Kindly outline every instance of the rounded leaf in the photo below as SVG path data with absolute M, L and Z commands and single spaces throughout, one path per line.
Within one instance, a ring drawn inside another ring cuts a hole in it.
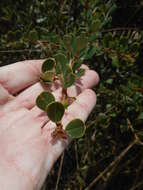
M 41 109 L 45 111 L 48 104 L 50 104 L 50 103 L 55 101 L 55 97 L 49 92 L 45 91 L 43 92 L 37 97 L 36 101 L 36 105 Z
M 74 75 L 72 72 L 72 70 L 69 65 L 66 65 L 64 69 L 64 71 L 61 79 L 63 87 L 66 88 L 67 88 L 74 84 L 75 80 L 75 76 Z
M 73 120 L 67 124 L 66 128 L 65 129 L 65 130 L 69 136 L 70 136 L 74 139 L 82 137 L 85 133 L 86 126 L 85 125 L 83 121 L 79 119 L 75 119 Z
M 46 109 L 47 114 L 50 120 L 56 123 L 60 121 L 62 118 L 64 114 L 65 110 L 64 105 L 59 102 L 53 102 L 47 106 Z
M 60 53 L 59 53 L 55 55 L 56 63 L 56 70 L 57 74 L 60 74 L 64 72 L 65 68 L 65 67 L 68 63 L 68 59 L 67 58 L 64 54 Z
M 55 72 L 53 71 L 47 71 L 43 73 L 42 73 L 40 77 L 41 80 L 46 83 L 50 83 L 54 80 L 55 76 Z
M 44 72 L 49 71 L 53 69 L 55 65 L 55 60 L 53 58 L 49 58 L 45 60 L 42 66 L 42 72 Z

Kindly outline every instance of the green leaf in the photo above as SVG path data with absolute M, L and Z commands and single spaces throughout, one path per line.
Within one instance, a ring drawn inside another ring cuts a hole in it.
M 67 124 L 66 128 L 65 129 L 68 135 L 72 137 L 74 140 L 74 138 L 78 138 L 82 137 L 85 133 L 86 126 L 85 125 L 83 121 L 79 119 L 75 119 L 73 120 Z
M 120 126 L 120 130 L 122 134 L 123 133 L 128 131 L 128 126 L 126 125 L 121 124 Z
M 143 120 L 143 112 L 141 112 L 138 117 L 137 119 L 139 120 Z
M 108 84 L 112 84 L 113 83 L 113 79 L 107 79 L 105 82 Z
M 85 48 L 81 50 L 79 56 L 77 60 L 77 62 L 81 62 L 84 63 L 82 62 L 86 59 L 87 51 L 88 53 L 88 48 Z
M 62 78 L 62 83 L 64 88 L 67 88 L 73 85 L 75 81 L 75 77 L 74 74 L 70 73 L 72 74 L 69 73 L 66 77 Z
M 69 105 L 69 103 L 68 99 L 64 99 L 62 102 L 63 105 L 66 110 Z
M 111 15 L 117 8 L 117 5 L 115 4 L 113 4 L 109 9 L 107 13 L 107 15 Z
M 85 69 L 81 69 L 83 68 L 79 69 L 80 70 L 76 72 L 75 75 L 77 79 L 78 79 L 85 74 Z
M 130 51 L 137 52 L 139 50 L 140 44 L 139 42 L 136 42 L 132 43 L 130 47 Z
M 118 68 L 119 66 L 119 60 L 117 55 L 113 56 L 112 57 L 112 66 Z
M 42 66 L 42 72 L 45 72 L 53 69 L 55 65 L 55 60 L 53 58 L 49 58 L 45 60 Z
M 68 63 L 68 59 L 67 58 L 64 54 L 60 53 L 59 53 L 55 55 L 56 63 L 56 70 L 57 74 L 60 74 L 64 72 L 65 68 L 65 67 Z
M 9 31 L 7 35 L 7 40 L 10 41 L 14 41 L 15 39 L 15 33 L 13 31 Z
M 47 114 L 50 120 L 56 123 L 60 121 L 62 118 L 64 114 L 65 109 L 63 105 L 64 104 L 62 104 L 59 102 L 53 102 L 47 106 L 46 109 Z
M 55 72 L 53 71 L 47 71 L 43 73 L 42 73 L 40 77 L 41 80 L 46 83 L 50 83 L 54 80 L 55 76 Z
M 29 32 L 29 36 L 28 36 L 30 41 L 32 41 L 33 42 L 38 40 L 38 34 L 36 30 L 34 29 Z
M 66 35 L 64 35 L 63 40 L 64 43 L 68 49 L 69 49 L 69 48 L 71 45 L 72 36 L 68 34 Z
M 94 46 L 89 49 L 85 58 L 88 59 L 92 58 L 92 57 L 98 50 L 99 49 L 95 46 Z
M 92 32 L 96 32 L 100 29 L 101 25 L 101 21 L 99 19 L 95 19 L 97 20 L 94 20 L 90 27 L 90 31 Z
M 113 118 L 117 116 L 117 114 L 116 113 L 113 113 L 109 114 L 111 118 L 112 116 Z
M 82 62 L 78 61 L 80 62 L 75 62 L 72 67 L 73 72 L 75 72 L 79 67 L 80 69 L 80 67 L 82 64 Z
M 20 30 L 16 30 L 15 33 L 16 40 L 20 40 L 20 39 L 22 35 Z
M 78 36 L 76 39 L 76 46 L 77 50 L 81 49 L 80 50 L 86 47 L 88 42 L 88 38 L 85 36 Z
M 46 110 L 46 106 L 52 102 L 56 101 L 55 100 L 55 97 L 49 92 L 45 91 L 43 92 L 37 97 L 36 101 L 36 105 L 41 109 L 45 111 Z
M 74 56 L 77 52 L 78 48 L 76 42 L 76 36 L 73 35 L 71 42 L 72 56 Z
M 75 77 L 73 73 L 72 74 L 72 70 L 69 65 L 66 65 L 64 69 L 64 71 L 61 78 L 61 81 L 64 88 L 67 88 L 74 84 L 75 80 Z
M 89 43 L 90 42 L 94 42 L 95 41 L 97 37 L 96 33 L 91 33 L 89 37 L 88 38 Z
M 114 41 L 113 40 L 113 36 L 111 32 L 110 32 L 106 34 L 105 34 L 103 39 L 103 43 L 105 47 L 108 47 L 110 42 Z

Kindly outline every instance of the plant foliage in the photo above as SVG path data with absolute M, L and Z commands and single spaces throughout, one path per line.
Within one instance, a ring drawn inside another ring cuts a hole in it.
M 59 189 L 85 189 L 90 184 L 94 185 L 88 189 L 101 189 L 105 190 L 109 189 L 124 190 L 134 189 L 143 190 L 143 185 L 142 181 L 143 177 L 143 151 L 142 147 L 143 135 L 142 127 L 143 117 L 143 67 L 142 63 L 143 57 L 142 49 L 143 35 L 142 25 L 143 15 L 142 16 L 143 4 L 142 0 L 138 1 L 91 0 L 45 1 L 44 0 L 26 1 L 22 0 L 18 1 L 9 0 L 0 2 L 0 65 L 4 65 L 24 59 L 30 59 L 43 58 L 46 60 L 42 67 L 41 82 L 48 85 L 58 76 L 64 88 L 68 88 L 76 80 L 84 74 L 84 71 L 80 69 L 81 63 L 86 63 L 91 68 L 97 71 L 100 76 L 100 83 L 96 89 L 97 97 L 97 103 L 96 108 L 92 113 L 86 124 L 86 132 L 84 136 L 76 141 L 66 152 L 61 176 L 59 185 Z M 58 170 L 59 161 L 51 173 L 42 189 L 54 189 Z M 54 98 L 49 98 L 47 103 L 47 95 L 37 99 L 40 108 L 44 110 L 50 103 L 55 102 Z M 75 134 L 74 129 L 68 133 Z M 66 101 L 65 107 L 68 107 L 68 102 Z M 131 145 L 130 150 L 124 152 Z M 138 143 L 132 144 L 136 139 Z M 53 135 L 57 136 L 57 130 Z M 65 137 L 63 131 L 61 136 Z M 85 128 L 80 128 L 81 131 Z M 60 124 L 58 123 L 60 129 Z

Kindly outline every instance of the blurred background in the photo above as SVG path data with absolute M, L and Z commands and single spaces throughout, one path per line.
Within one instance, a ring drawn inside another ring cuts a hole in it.
M 22 0 L 17 1 L 13 0 L 0 0 L 0 67 L 20 60 L 46 58 L 55 54 L 58 50 L 61 44 L 61 40 L 65 34 L 69 34 L 79 35 L 85 31 L 89 37 L 89 43 L 91 46 L 84 62 L 92 69 L 96 70 L 100 76 L 100 83 L 94 89 L 97 94 L 97 103 L 96 107 L 88 119 L 87 124 L 87 131 L 84 137 L 72 143 L 66 151 L 63 158 L 63 163 L 60 157 L 43 186 L 42 190 L 52 190 L 56 189 L 63 190 L 127 190 L 143 190 L 143 0 L 79 0 L 30 0 L 26 1 Z M 61 166 L 63 171 L 59 172 Z

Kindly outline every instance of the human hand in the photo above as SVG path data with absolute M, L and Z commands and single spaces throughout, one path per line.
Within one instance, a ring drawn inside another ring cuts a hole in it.
M 51 134 L 55 127 L 55 123 L 48 122 L 48 118 L 35 104 L 36 97 L 45 89 L 39 82 L 41 67 L 43 60 L 33 60 L 31 61 L 25 61 L 6 66 L 0 68 L 0 156 L 0 189 L 5 190 L 25 190 L 40 189 L 47 175 L 55 162 L 69 143 L 71 139 L 63 140 L 58 140 L 53 145 Z M 88 89 L 97 84 L 99 79 L 97 73 L 88 69 L 86 66 L 82 66 L 86 68 L 85 74 L 76 85 L 69 88 L 67 93 L 77 95 L 76 101 L 69 106 L 63 119 L 62 122 L 64 126 L 70 121 L 75 118 L 79 118 L 85 121 L 96 104 L 96 96 L 94 92 Z M 61 89 L 59 85 L 53 84 L 50 89 L 59 101 L 61 97 Z

